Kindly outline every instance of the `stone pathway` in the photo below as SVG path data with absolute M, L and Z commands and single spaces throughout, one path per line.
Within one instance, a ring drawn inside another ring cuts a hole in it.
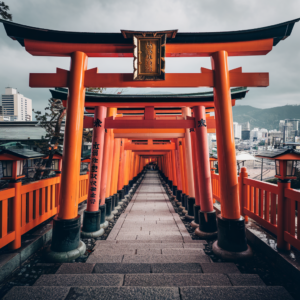
M 97 240 L 94 252 L 90 255 L 86 263 L 74 263 L 62 264 L 56 274 L 42 275 L 32 287 L 14 287 L 3 299 L 41 299 L 45 300 L 62 299 L 179 299 L 185 300 L 190 299 L 241 299 L 245 300 L 262 299 L 292 299 L 283 287 L 266 286 L 259 276 L 254 274 L 241 274 L 234 263 L 213 263 L 203 250 L 205 241 L 192 240 L 180 218 L 175 212 L 160 182 L 157 171 L 148 171 L 136 193 L 124 212 L 120 217 L 106 240 Z

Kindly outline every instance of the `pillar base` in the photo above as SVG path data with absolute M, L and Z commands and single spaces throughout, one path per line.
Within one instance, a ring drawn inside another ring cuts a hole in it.
M 105 223 L 100 224 L 100 228 L 106 229 L 108 226 L 109 225 L 108 221 L 103 222 Z
M 81 231 L 81 237 L 84 238 L 94 238 L 99 237 L 103 235 L 105 231 L 104 232 L 104 228 L 101 228 L 97 231 L 91 232 L 87 232 Z
M 182 212 L 184 215 L 188 214 L 188 211 L 184 208 L 182 211 Z
M 111 215 L 112 207 L 112 201 L 111 197 L 109 197 L 105 199 L 106 211 L 106 217 L 105 219 L 109 216 Z
M 194 216 L 191 216 L 187 214 L 185 214 L 185 220 L 189 222 L 192 222 L 194 220 Z
M 106 220 L 109 221 L 113 221 L 114 219 L 114 215 L 112 212 L 111 215 L 107 216 L 106 215 Z
M 194 233 L 199 237 L 204 240 L 216 239 L 217 237 L 218 232 L 217 231 L 215 232 L 205 232 L 201 231 L 199 227 L 197 228 L 196 228 Z
M 195 229 L 199 227 L 199 224 L 196 223 L 194 219 L 190 224 L 191 227 Z
M 100 230 L 101 216 L 101 210 L 97 210 L 99 211 L 84 211 L 83 216 L 83 222 L 82 231 L 86 233 L 90 233 L 99 231 Z
M 200 206 L 195 204 L 193 208 L 194 212 L 194 222 L 197 226 L 198 228 L 199 226 L 199 216 Z
M 193 197 L 189 197 L 187 200 L 188 206 L 187 204 L 188 208 L 187 206 L 188 213 L 187 215 L 193 218 L 190 220 L 194 220 L 194 212 L 195 198 Z
M 46 257 L 47 261 L 57 263 L 66 263 L 71 262 L 79 257 L 84 254 L 86 250 L 86 246 L 84 242 L 80 241 L 78 247 L 74 249 L 69 251 L 61 252 L 51 251 L 49 246 L 47 250 Z
M 56 252 L 68 252 L 77 249 L 80 243 L 81 216 L 79 214 L 76 218 L 68 220 L 64 220 L 60 219 L 56 216 L 54 217 L 53 222 L 52 240 L 51 247 L 51 251 Z
M 244 251 L 238 252 L 228 251 L 223 249 L 218 246 L 218 241 L 215 241 L 212 246 L 212 250 L 215 255 L 225 261 L 238 261 L 250 259 L 253 255 L 253 253 L 251 248 L 248 244 L 247 246 L 247 249 Z
M 247 250 L 248 248 L 246 237 L 245 222 L 243 217 L 234 220 L 230 219 L 226 219 L 219 215 L 217 216 L 218 228 L 218 247 L 226 251 L 233 252 L 242 252 Z
M 118 209 L 116 209 L 112 211 L 112 214 L 115 215 L 118 213 Z
M 213 233 L 217 232 L 218 228 L 217 229 L 216 213 L 215 211 L 209 212 L 202 212 L 200 209 L 198 214 L 199 218 L 199 230 L 205 233 Z

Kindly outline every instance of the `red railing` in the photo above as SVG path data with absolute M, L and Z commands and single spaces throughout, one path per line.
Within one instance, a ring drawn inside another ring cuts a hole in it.
M 0 191 L 0 214 L 1 218 L 0 227 L 0 248 L 12 242 L 12 248 L 15 249 L 19 248 L 21 244 L 21 236 L 38 225 L 57 214 L 59 207 L 59 202 L 60 176 L 58 176 L 23 185 L 21 182 L 14 183 L 14 187 L 6 189 Z M 81 175 L 79 182 L 79 191 L 78 204 L 86 200 L 87 199 L 88 183 L 88 175 Z
M 219 175 L 214 173 L 214 171 L 212 171 L 211 174 L 211 181 L 213 193 L 213 199 L 215 203 L 215 200 L 220 201 L 220 192 L 219 179 Z
M 246 222 L 249 217 L 255 221 L 263 227 L 277 236 L 277 243 L 279 248 L 284 249 L 289 249 L 291 245 L 300 251 L 300 217 L 298 210 L 300 206 L 300 191 L 291 189 L 289 183 L 284 183 L 278 182 L 278 185 L 272 184 L 251 179 L 249 179 L 245 168 L 242 168 L 238 179 L 239 185 L 239 195 L 241 211 L 241 215 L 245 216 Z M 214 199 L 220 199 L 219 176 L 218 174 L 212 174 L 212 187 Z

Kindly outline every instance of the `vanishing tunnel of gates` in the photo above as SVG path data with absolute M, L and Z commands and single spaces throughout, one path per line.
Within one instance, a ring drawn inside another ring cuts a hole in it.
M 72 33 L 59 31 L 43 30 L 3 21 L 8 36 L 17 41 L 31 54 L 37 56 L 59 56 L 71 58 L 70 70 L 59 69 L 53 74 L 30 74 L 29 86 L 34 87 L 57 87 L 50 92 L 64 101 L 67 113 L 64 141 L 64 148 L 60 181 L 58 214 L 54 219 L 52 253 L 68 252 L 81 247 L 80 236 L 99 236 L 112 216 L 116 204 L 129 193 L 149 165 L 155 165 L 173 193 L 173 197 L 193 208 L 187 211 L 187 217 L 192 221 L 198 235 L 204 239 L 218 237 L 213 250 L 218 254 L 236 252 L 247 255 L 248 248 L 245 234 L 244 203 L 242 207 L 237 174 L 232 111 L 236 101 L 244 98 L 248 90 L 240 87 L 267 87 L 269 83 L 269 73 L 243 73 L 242 68 L 228 70 L 228 56 L 266 55 L 282 40 L 289 36 L 296 20 L 260 29 L 225 33 L 177 33 L 177 30 L 156 32 L 123 31 L 119 33 Z M 213 87 L 213 93 L 157 95 L 95 95 L 85 92 L 85 88 L 95 86 L 108 88 L 113 87 Z M 84 128 L 93 128 L 93 134 L 87 196 L 87 208 L 84 213 L 82 232 L 78 213 L 79 173 L 81 157 L 82 132 Z M 96 69 L 87 70 L 88 57 L 133 57 L 134 65 L 133 74 L 98 73 Z M 171 74 L 165 73 L 165 57 L 204 57 L 210 57 L 212 70 L 201 68 L 201 72 L 193 74 L 177 73 Z M 218 144 L 218 198 L 222 206 L 221 214 L 217 217 L 213 207 L 215 175 L 210 164 L 207 133 L 216 132 Z M 12 242 L 13 250 L 21 246 L 20 233 Z M 85 109 L 95 114 L 93 119 L 83 118 Z M 277 245 L 282 248 L 290 247 L 284 238 Z M 12 226 L 17 234 L 19 224 L 17 219 Z M 15 183 L 15 194 L 19 187 Z M 151 52 L 153 46 L 157 52 Z M 19 213 L 16 205 L 15 214 Z

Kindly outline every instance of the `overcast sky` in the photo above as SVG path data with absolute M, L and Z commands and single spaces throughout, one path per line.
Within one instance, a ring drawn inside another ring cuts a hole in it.
M 70 31 L 111 32 L 120 32 L 120 29 L 137 30 L 159 30 L 176 29 L 180 32 L 232 31 L 257 28 L 276 24 L 300 17 L 300 0 L 153 0 L 149 1 L 135 0 L 6 0 L 5 3 L 10 6 L 10 11 L 13 16 L 13 22 L 41 28 Z M 230 69 L 242 66 L 244 72 L 270 72 L 270 86 L 266 88 L 251 88 L 245 100 L 237 102 L 241 105 L 250 105 L 260 108 L 266 108 L 291 104 L 300 104 L 300 22 L 295 25 L 291 36 L 277 45 L 267 56 L 229 57 L 229 65 Z M 44 108 L 50 95 L 49 89 L 28 88 L 29 73 L 54 73 L 56 67 L 69 69 L 70 58 L 34 57 L 27 53 L 19 43 L 8 38 L 2 24 L 0 24 L 0 90 L 2 95 L 6 86 L 15 87 L 19 92 L 33 100 L 33 108 L 38 109 Z M 201 67 L 211 68 L 210 58 L 166 58 L 166 73 L 198 73 Z M 88 68 L 98 67 L 99 72 L 124 73 L 132 72 L 132 58 L 90 58 Z M 149 89 L 136 89 L 132 92 L 149 92 Z M 187 89 L 191 91 L 203 91 L 208 90 L 203 88 L 195 90 Z M 184 92 L 183 88 L 176 91 Z M 170 89 L 164 89 L 168 91 L 174 91 Z

